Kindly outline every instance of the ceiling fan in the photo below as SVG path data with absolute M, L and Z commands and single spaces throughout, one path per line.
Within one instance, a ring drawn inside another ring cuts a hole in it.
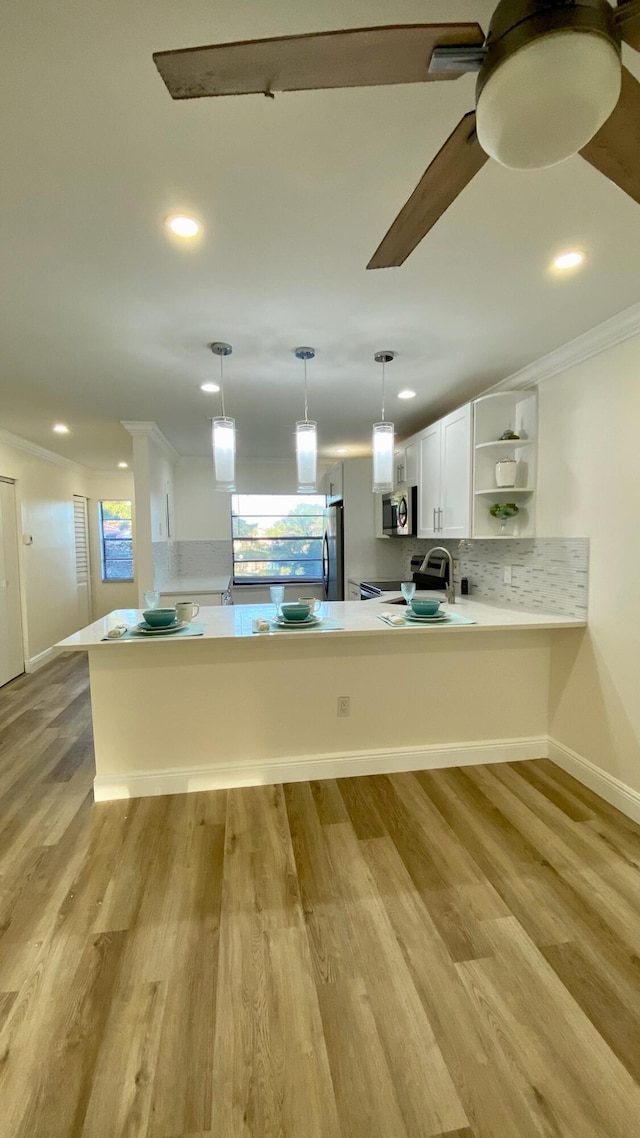
M 476 109 L 465 115 L 434 158 L 367 265 L 368 269 L 400 266 L 491 155 L 507 167 L 520 169 L 548 167 L 577 152 L 640 204 L 640 83 L 621 63 L 621 42 L 640 51 L 640 0 L 619 0 L 615 8 L 606 0 L 498 0 L 486 37 L 477 23 L 422 24 L 343 30 L 224 44 L 154 53 L 153 59 L 173 99 L 258 93 L 274 98 L 275 92 L 450 80 L 477 70 Z

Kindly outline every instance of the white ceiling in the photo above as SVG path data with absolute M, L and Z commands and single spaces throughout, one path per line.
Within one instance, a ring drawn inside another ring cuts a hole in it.
M 0 248 L 0 426 L 93 467 L 108 468 L 129 455 L 130 440 L 119 420 L 155 420 L 181 455 L 209 454 L 209 416 L 219 413 L 219 397 L 202 395 L 198 383 L 216 376 L 218 364 L 206 347 L 212 339 L 229 340 L 235 349 L 227 367 L 227 412 L 237 418 L 240 454 L 249 460 L 291 453 L 293 422 L 302 414 L 302 372 L 290 349 L 309 343 L 319 352 L 309 369 L 311 406 L 326 454 L 340 446 L 367 447 L 371 421 L 379 417 L 379 370 L 373 352 L 388 347 L 400 353 L 388 371 L 388 408 L 403 434 L 639 299 L 640 208 L 578 157 L 552 170 L 515 174 L 489 162 L 402 268 L 367 272 L 364 265 L 443 140 L 473 103 L 474 79 L 415 86 L 174 102 L 153 66 L 151 51 L 238 39 L 382 23 L 479 19 L 486 29 L 493 3 L 452 0 L 234 0 L 83 0 L 24 0 L 4 8 L 0 80 Z M 205 223 L 204 237 L 193 247 L 169 240 L 162 224 L 168 213 L 192 211 Z M 546 271 L 552 254 L 577 243 L 589 250 L 586 269 L 561 281 Z M 411 403 L 399 403 L 393 393 L 409 385 L 419 393 Z M 52 435 L 51 424 L 61 418 L 73 429 L 65 439 Z M 626 62 L 640 77 L 640 57 L 630 52 Z

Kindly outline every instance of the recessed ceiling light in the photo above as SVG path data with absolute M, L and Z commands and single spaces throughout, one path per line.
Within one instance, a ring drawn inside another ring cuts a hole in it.
M 411 399 L 416 396 L 416 392 L 409 389 L 405 389 L 398 393 L 398 399 Z
M 348 448 L 343 447 L 341 448 L 336 448 L 335 454 L 347 454 L 348 452 Z
M 574 250 L 558 255 L 553 261 L 553 265 L 556 269 L 565 270 L 575 268 L 582 264 L 584 260 L 584 253 Z
M 206 382 L 200 385 L 200 389 L 204 392 L 209 393 L 216 393 L 220 391 L 220 386 L 213 382 Z
M 56 423 L 53 427 L 53 432 L 60 434 L 65 434 L 69 433 L 69 429 L 67 425 L 63 423 Z
M 201 230 L 201 223 L 194 218 L 186 215 L 172 215 L 166 219 L 165 223 L 168 229 L 174 234 L 180 237 L 187 238 L 195 237 Z
M 128 463 L 126 462 L 119 462 L 118 465 L 119 468 L 124 469 L 128 468 Z

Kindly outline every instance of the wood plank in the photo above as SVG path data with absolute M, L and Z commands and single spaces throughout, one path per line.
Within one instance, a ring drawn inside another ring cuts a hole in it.
M 55 1133 L 55 1138 L 227 1138 L 281 1138 L 288 1134 L 327 1138 L 576 1138 L 631 1138 L 640 1115 L 640 890 L 640 828 L 547 761 L 344 780 L 344 796 L 335 782 L 255 788 L 93 805 L 86 793 L 93 775 L 87 737 L 74 752 L 89 704 L 84 661 L 55 663 L 0 690 L 0 721 L 9 731 L 0 765 L 0 1091 L 3 1133 L 19 1138 Z
M 457 73 L 430 74 L 428 68 L 434 47 L 445 44 L 483 44 L 484 36 L 478 24 L 454 24 L 418 24 L 348 29 L 156 52 L 153 59 L 172 97 L 178 99 L 213 96 L 425 82 L 459 77 Z

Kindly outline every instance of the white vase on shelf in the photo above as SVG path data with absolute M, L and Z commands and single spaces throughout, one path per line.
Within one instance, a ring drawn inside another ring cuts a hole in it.
M 511 488 L 515 486 L 517 466 L 517 462 L 511 458 L 507 457 L 500 460 L 496 463 L 495 470 L 496 485 L 500 488 Z

